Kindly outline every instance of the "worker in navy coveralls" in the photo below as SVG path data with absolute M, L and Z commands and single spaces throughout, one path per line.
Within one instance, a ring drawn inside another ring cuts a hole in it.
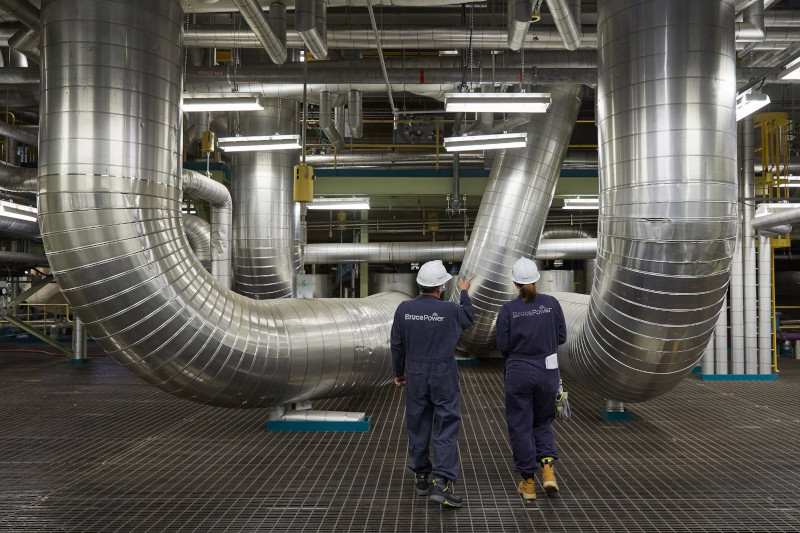
M 497 319 L 497 345 L 503 356 L 507 357 L 504 374 L 506 413 L 510 441 L 516 470 L 522 477 L 517 489 L 524 499 L 536 499 L 534 476 L 540 464 L 542 468 L 542 485 L 546 494 L 559 492 L 552 466 L 557 457 L 554 434 L 551 425 L 556 413 L 556 400 L 560 379 L 557 356 L 557 346 L 566 342 L 566 327 L 563 312 L 558 301 L 549 295 L 537 294 L 535 283 L 541 277 L 533 260 L 521 258 L 513 265 L 511 277 L 519 291 L 520 296 L 502 306 Z
M 409 441 L 410 469 L 415 472 L 415 490 L 417 495 L 429 495 L 430 499 L 448 507 L 462 507 L 462 498 L 453 492 L 459 469 L 458 438 L 461 417 L 459 401 L 460 393 L 457 364 L 454 355 L 454 349 L 462 331 L 473 324 L 474 314 L 468 291 L 472 278 L 459 281 L 460 303 L 440 300 L 451 277 L 440 260 L 426 262 L 419 270 L 417 281 L 421 293 L 417 298 L 401 303 L 396 310 L 391 335 L 391 347 L 396 386 L 406 388 L 406 418 Z M 433 439 L 434 452 L 432 462 L 429 454 L 431 435 Z

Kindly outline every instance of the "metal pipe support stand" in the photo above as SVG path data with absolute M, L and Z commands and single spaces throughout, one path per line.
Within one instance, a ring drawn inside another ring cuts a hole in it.
M 629 421 L 631 416 L 630 411 L 624 407 L 624 403 L 619 401 L 607 399 L 605 408 L 603 412 L 603 419 L 607 421 Z
M 364 432 L 370 430 L 370 417 L 362 412 L 320 411 L 311 409 L 311 402 L 305 401 L 278 407 L 272 411 L 266 425 L 266 429 L 270 431 L 304 431 L 308 432 L 327 431 L 347 431 L 351 432 L 358 431 Z

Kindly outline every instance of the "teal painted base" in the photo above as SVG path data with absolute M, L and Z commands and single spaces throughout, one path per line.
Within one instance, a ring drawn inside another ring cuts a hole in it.
M 699 365 L 693 368 L 691 373 L 694 374 L 698 374 L 702 373 L 702 367 Z
M 778 381 L 778 374 L 706 374 L 698 373 L 697 375 L 698 379 L 706 381 Z
M 343 421 L 268 421 L 265 428 L 270 431 L 278 431 L 331 432 L 335 431 L 362 432 L 370 431 L 370 416 L 365 416 L 363 420 L 349 422 Z
M 631 413 L 627 408 L 622 411 L 613 411 L 603 410 L 603 419 L 607 421 L 630 421 Z
M 457 365 L 460 366 L 478 366 L 480 361 L 476 358 L 456 358 Z
M 85 359 L 72 359 L 71 362 L 72 365 L 82 365 L 86 363 L 88 361 Z

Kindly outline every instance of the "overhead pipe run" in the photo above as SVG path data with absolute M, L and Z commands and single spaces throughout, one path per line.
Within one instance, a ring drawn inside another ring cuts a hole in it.
M 735 39 L 739 42 L 759 42 L 764 41 L 766 37 L 766 33 L 764 21 L 764 0 L 758 0 L 744 10 L 743 21 L 735 23 Z
M 362 95 L 360 91 L 354 90 L 350 90 L 348 94 L 347 121 L 350 126 L 350 130 L 353 138 L 360 139 L 363 135 L 363 120 Z
M 6 122 L 0 121 L 0 136 L 10 137 L 24 143 L 34 147 L 38 147 L 38 135 L 18 126 L 13 125 Z
M 38 170 L 34 168 L 24 168 L 0 162 L 0 190 L 17 193 L 36 193 L 37 189 Z
M 590 302 L 580 295 L 558 295 L 568 323 L 568 342 L 559 349 L 559 364 L 569 375 L 609 399 L 625 402 L 646 401 L 673 388 L 700 360 L 719 317 L 726 295 L 736 230 L 737 194 L 736 180 L 735 57 L 733 0 L 711 2 L 650 0 L 633 3 L 626 0 L 606 0 L 598 4 L 598 65 L 597 112 L 600 170 L 600 201 L 596 276 Z M 645 61 L 662 67 L 647 73 L 636 67 Z M 704 28 L 703 39 L 690 38 L 699 26 Z M 695 65 L 689 78 L 685 72 L 688 64 Z M 668 29 L 671 39 L 662 38 Z M 705 117 L 701 125 L 695 117 Z
M 510 50 L 517 51 L 521 49 L 525 40 L 531 20 L 532 8 L 531 0 L 508 0 L 507 4 L 508 14 L 508 23 L 507 28 L 508 34 L 507 43 Z
M 287 44 L 282 42 L 271 27 L 263 12 L 262 8 L 257 0 L 232 0 L 253 33 L 253 36 L 266 51 L 274 63 L 280 65 L 284 63 L 287 57 Z
M 39 170 L 39 216 L 45 249 L 54 275 L 67 301 L 102 349 L 136 375 L 170 393 L 202 403 L 236 407 L 265 407 L 366 391 L 392 381 L 389 335 L 395 309 L 407 296 L 393 292 L 362 299 L 253 301 L 226 289 L 204 270 L 190 250 L 181 226 L 181 191 L 178 179 L 182 51 L 176 44 L 184 18 L 177 0 L 118 0 L 112 4 L 99 0 L 50 0 L 44 4 L 42 15 L 43 63 L 43 102 Z M 138 66 L 146 65 L 160 76 L 142 76 Z M 121 90 L 138 96 L 134 99 L 115 98 Z M 92 105 L 75 109 L 75 98 Z
M 323 91 L 319 93 L 319 124 L 320 128 L 337 151 L 340 152 L 345 149 L 345 143 L 344 139 L 332 122 L 331 115 L 331 94 L 327 91 Z
M 555 186 L 580 107 L 583 90 L 581 86 L 551 86 L 540 89 L 551 93 L 552 103 L 546 113 L 531 114 L 529 122 L 517 130 L 527 132 L 527 147 L 503 150 L 495 159 L 478 212 L 459 275 L 463 278 L 475 275 L 469 291 L 475 311 L 475 321 L 472 327 L 462 333 L 457 348 L 460 353 L 475 354 L 488 348 L 494 343 L 496 317 L 503 303 L 514 298 L 518 292 L 509 278 L 512 264 L 521 256 L 529 257 L 535 255 L 550 204 L 554 195 Z
M 331 264 L 353 262 L 386 263 L 398 264 L 402 263 L 421 262 L 438 259 L 447 262 L 461 262 L 468 244 L 461 242 L 445 241 L 443 242 L 388 242 L 366 243 L 312 243 L 305 246 L 304 260 L 306 264 Z M 541 240 L 534 258 L 541 260 L 564 259 L 581 259 L 594 258 L 596 254 L 596 238 L 568 238 L 562 239 Z
M 570 51 L 575 50 L 580 46 L 583 36 L 583 32 L 580 21 L 581 7 L 580 0 L 547 0 L 548 7 L 553 17 L 553 21 L 557 29 L 563 40 L 565 48 Z

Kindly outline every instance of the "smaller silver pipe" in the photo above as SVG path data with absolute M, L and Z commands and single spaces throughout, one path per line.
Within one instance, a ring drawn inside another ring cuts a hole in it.
M 37 189 L 38 169 L 24 168 L 8 164 L 0 163 L 0 190 L 12 192 L 36 193 Z
M 770 237 L 789 234 L 792 230 L 792 226 L 787 224 L 788 225 L 781 225 L 775 226 L 765 229 L 759 230 L 759 235 Z
M 605 411 L 610 412 L 624 412 L 624 403 L 621 401 L 606 399 L 605 404 Z
M 764 21 L 764 0 L 758 0 L 744 10 L 743 18 L 743 22 L 737 22 L 735 25 L 735 40 L 739 42 L 761 42 L 765 40 L 766 36 Z
M 0 0 L 0 10 L 6 13 L 23 24 L 28 28 L 39 29 L 40 10 L 33 4 L 26 0 Z
M 211 225 L 203 219 L 195 215 L 183 213 L 182 219 L 185 232 L 190 246 L 206 270 L 212 272 L 211 255 Z
M 333 125 L 331 119 L 331 94 L 327 91 L 323 91 L 319 93 L 320 106 L 319 104 L 319 123 L 320 127 L 326 135 L 337 151 L 343 151 L 345 148 L 345 141 Z
M 76 315 L 73 315 L 72 346 L 73 353 L 72 360 L 72 364 L 83 364 L 87 357 L 87 333 L 85 329 L 83 321 Z
M 285 49 L 287 44 L 287 31 L 286 6 L 280 2 L 274 2 L 270 4 L 268 16 L 269 25 L 272 29 L 280 45 Z
M 756 267 L 757 263 L 756 248 L 756 236 L 752 224 L 755 211 L 752 201 L 740 202 L 740 208 L 743 212 L 742 231 L 742 249 L 744 296 L 744 315 L 745 359 L 757 358 L 758 335 L 757 296 L 757 282 Z M 745 198 L 754 197 L 754 125 L 753 116 L 751 115 L 740 122 L 742 130 L 742 149 L 743 179 L 741 196 Z
M 18 126 L 12 125 L 6 122 L 0 122 L 0 135 L 14 138 L 19 141 L 34 147 L 38 147 L 38 135 L 32 133 Z
M 800 220 L 800 209 L 790 204 L 763 204 L 759 206 L 758 211 L 752 222 L 752 227 L 757 231 L 767 230 L 775 234 L 781 234 L 781 232 L 775 230 L 782 226 L 797 224 Z
M 725 295 L 719 317 L 714 330 L 715 344 L 715 374 L 729 374 L 728 357 L 728 333 L 727 329 L 728 325 L 728 297 Z
M 715 374 L 715 352 L 714 348 L 715 342 L 715 335 L 716 334 L 712 333 L 708 344 L 703 354 L 701 366 L 702 372 L 704 374 Z
M 508 0 L 507 4 L 508 8 L 508 26 L 507 24 L 508 35 L 507 42 L 509 49 L 516 51 L 521 49 L 525 40 L 530 25 L 532 10 L 532 5 L 530 1 L 526 0 Z
M 548 6 L 553 17 L 553 21 L 564 42 L 565 49 L 572 51 L 575 50 L 580 46 L 582 39 L 582 28 L 580 24 L 580 15 L 581 9 L 580 0 L 547 0 Z
M 363 120 L 362 97 L 362 92 L 355 90 L 349 90 L 348 95 L 347 120 L 350 126 L 352 137 L 358 139 L 363 136 Z
M 18 51 L 34 63 L 38 64 L 41 62 L 40 49 L 41 34 L 39 30 L 30 28 L 24 28 L 15 33 L 8 41 L 10 47 Z
M 295 26 L 296 30 L 306 47 L 317 60 L 324 60 L 327 56 L 328 50 L 326 32 L 326 25 L 327 7 L 323 0 L 297 0 L 295 6 Z
M 757 365 L 747 365 L 746 374 L 771 374 L 773 325 L 772 308 L 772 254 L 771 237 L 760 235 L 759 239 L 758 254 L 758 352 Z
M 231 250 L 232 221 L 233 203 L 230 193 L 225 186 L 195 171 L 184 169 L 182 176 L 182 187 L 185 194 L 203 199 L 209 202 L 212 208 L 211 219 L 211 253 L 212 273 L 219 283 L 226 288 L 230 288 L 232 283 Z
M 286 410 L 276 417 L 270 419 L 285 421 L 302 421 L 325 422 L 356 422 L 365 419 L 365 413 L 361 412 L 326 411 L 312 410 Z
M 333 95 L 332 100 L 332 105 L 334 109 L 334 128 L 343 139 L 345 135 L 346 112 L 344 104 L 337 104 L 335 97 L 341 95 Z M 334 159 L 331 155 L 329 158 L 331 163 L 335 162 Z M 337 158 L 335 158 L 338 162 L 338 156 L 344 156 L 345 154 L 337 154 Z M 356 154 L 346 154 L 349 157 Z
M 273 62 L 279 65 L 285 62 L 287 55 L 287 50 L 286 45 L 281 43 L 278 37 L 272 29 L 265 16 L 261 6 L 257 0 L 233 0 L 237 8 L 253 32 L 255 36 L 267 52 Z
M 49 267 L 49 263 L 45 255 L 21 252 L 0 251 L 0 263 L 8 263 L 23 264 L 31 266 L 42 266 Z

